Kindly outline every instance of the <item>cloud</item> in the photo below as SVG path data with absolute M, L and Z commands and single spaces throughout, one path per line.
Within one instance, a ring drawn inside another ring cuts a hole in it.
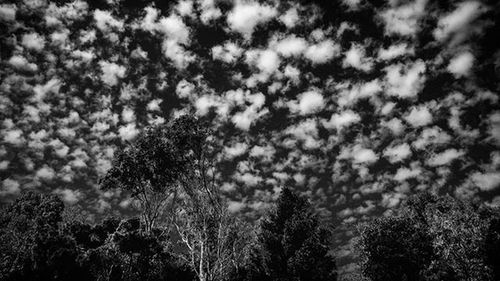
M 211 50 L 213 59 L 215 59 L 223 61 L 227 63 L 235 63 L 240 56 L 241 58 L 242 52 L 243 54 L 243 49 L 236 44 L 232 42 L 226 42 L 223 46 L 219 45 L 214 46 Z
M 100 61 L 99 64 L 102 72 L 101 76 L 101 80 L 106 84 L 110 86 L 114 86 L 118 84 L 118 80 L 119 78 L 123 78 L 125 75 L 126 69 L 125 67 L 112 62 L 102 61 Z
M 499 187 L 500 185 L 500 173 L 498 172 L 482 173 L 478 172 L 473 174 L 472 174 L 471 178 L 473 182 L 473 183 L 477 185 L 481 191 L 491 191 Z
M 469 52 L 465 52 L 458 55 L 451 59 L 449 65 L 447 66 L 447 70 L 451 73 L 457 78 L 468 75 L 473 65 L 474 61 L 474 56 Z
M 426 5 L 428 1 L 426 0 L 417 0 L 408 3 L 405 5 L 401 5 L 397 7 L 392 7 L 388 9 L 380 14 L 381 18 L 384 20 L 385 26 L 385 30 L 387 34 L 396 34 L 406 36 L 413 36 L 418 31 L 419 27 L 419 22 L 420 18 L 424 15 Z
M 280 21 L 288 28 L 292 28 L 296 26 L 299 23 L 300 19 L 298 12 L 296 7 L 291 7 L 293 8 L 288 9 L 284 14 L 279 17 Z
M 420 106 L 418 107 L 412 107 L 411 111 L 405 116 L 405 120 L 409 123 L 414 127 L 420 127 L 428 125 L 428 124 L 432 123 L 433 119 L 433 118 L 429 110 L 426 106 Z
M 130 123 L 123 126 L 120 126 L 118 130 L 118 133 L 120 137 L 123 141 L 130 141 L 132 140 L 138 135 L 139 131 L 136 127 L 136 124 L 134 123 Z
M 227 147 L 229 146 L 224 147 L 224 153 L 227 159 L 231 159 L 242 155 L 247 152 L 248 146 L 246 143 L 237 143 L 230 147 Z
M 7 21 L 14 21 L 16 18 L 17 7 L 15 5 L 11 4 L 1 4 L 0 7 L 0 20 Z
M 2 181 L 2 187 L 0 190 L 0 196 L 13 195 L 18 195 L 21 191 L 19 182 L 15 180 L 8 178 L 7 178 Z
M 447 149 L 447 150 L 441 153 L 435 155 L 430 158 L 426 163 L 430 166 L 440 166 L 449 164 L 452 161 L 466 154 L 465 153 L 465 152 L 460 150 L 452 149 Z
M 24 34 L 22 37 L 22 43 L 26 48 L 38 51 L 41 51 L 44 47 L 45 43 L 45 39 L 42 37 L 37 33 L 33 32 L 34 33 Z
M 25 142 L 24 141 L 23 135 L 23 131 L 19 129 L 13 129 L 11 130 L 3 131 L 3 138 L 4 142 L 14 145 L 20 145 Z
M 436 126 L 435 127 L 429 128 L 425 128 L 422 132 L 420 136 L 412 143 L 413 147 L 417 148 L 418 149 L 425 149 L 428 145 L 435 144 L 447 145 L 452 139 L 450 135 L 449 135 L 440 128 Z
M 370 149 L 364 148 L 358 145 L 355 145 L 352 150 L 352 154 L 353 162 L 357 164 L 373 163 L 373 162 L 377 161 L 379 157 L 378 156 L 374 151 Z
M 350 49 L 345 53 L 345 57 L 343 61 L 343 66 L 346 67 L 350 66 L 350 67 L 367 72 L 371 70 L 373 66 L 373 61 L 372 63 L 371 59 L 365 57 L 365 51 L 362 46 L 356 44 L 352 44 Z
M 401 182 L 411 178 L 415 178 L 421 175 L 422 171 L 418 168 L 410 169 L 403 167 L 401 168 L 399 168 L 394 176 L 394 180 L 397 181 Z
M 391 65 L 385 68 L 386 74 L 386 78 L 388 85 L 387 93 L 392 96 L 397 96 L 401 98 L 408 98 L 416 96 L 422 88 L 425 81 L 425 74 L 426 68 L 425 64 L 422 60 L 418 60 L 411 65 L 405 65 L 407 66 L 401 64 Z
M 160 19 L 157 29 L 162 32 L 170 39 L 182 44 L 186 44 L 189 42 L 190 32 L 188 28 L 184 23 L 181 18 L 175 15 L 171 15 L 165 18 Z
M 322 64 L 328 62 L 332 59 L 340 54 L 340 47 L 331 40 L 327 39 L 319 43 L 309 46 L 304 55 L 308 59 L 314 64 Z
M 318 139 L 318 130 L 316 121 L 313 119 L 307 119 L 297 124 L 290 126 L 285 130 L 285 133 L 294 136 L 298 140 L 303 141 L 303 147 L 308 150 L 315 149 L 320 147 L 321 143 Z
M 82 193 L 81 192 L 77 190 L 73 190 L 66 188 L 64 189 L 60 189 L 56 191 L 56 193 L 62 196 L 62 200 L 67 203 L 70 204 L 74 204 L 78 202 L 81 198 L 82 197 Z
M 413 47 L 409 47 L 407 43 L 401 43 L 399 44 L 390 46 L 386 49 L 381 48 L 378 52 L 378 59 L 381 60 L 391 60 L 408 54 L 413 56 L 414 52 L 414 48 Z
M 301 115 L 307 115 L 311 114 L 316 113 L 322 110 L 325 104 L 323 96 L 319 93 L 315 91 L 306 91 L 308 92 L 301 93 L 298 97 L 299 102 L 292 101 L 287 104 L 292 112 L 297 112 Z
M 387 157 L 388 157 L 390 162 L 393 163 L 399 162 L 409 157 L 412 153 L 410 149 L 410 146 L 406 143 L 404 143 L 399 145 L 386 148 L 384 151 L 383 155 Z
M 50 167 L 46 165 L 43 166 L 43 167 L 38 170 L 37 171 L 35 175 L 38 178 L 45 181 L 51 181 L 56 175 L 54 170 Z
M 8 61 L 10 65 L 19 70 L 23 70 L 27 71 L 34 72 L 38 71 L 38 66 L 34 63 L 30 63 L 25 57 L 18 55 L 14 55 Z
M 339 132 L 342 128 L 350 126 L 350 125 L 358 122 L 361 120 L 360 115 L 350 110 L 347 110 L 340 113 L 333 113 L 329 121 L 323 121 L 322 123 L 324 127 L 328 129 L 332 129 L 335 128 Z
M 265 96 L 261 93 L 251 95 L 247 93 L 245 98 L 252 104 L 247 107 L 245 111 L 234 114 L 231 119 L 234 125 L 241 130 L 248 131 L 251 125 L 258 119 L 262 116 L 268 113 L 268 110 L 266 109 L 261 110 L 265 102 Z
M 122 30 L 124 26 L 124 22 L 120 20 L 118 20 L 113 17 L 109 11 L 105 11 L 97 9 L 94 12 L 94 19 L 96 23 L 97 28 L 104 32 L 106 32 L 112 29 Z
M 294 35 L 290 35 L 280 40 L 271 43 L 272 48 L 276 50 L 279 54 L 285 57 L 299 56 L 304 53 L 304 52 L 308 47 L 308 42 L 304 38 L 298 37 Z
M 235 31 L 241 33 L 246 39 L 250 39 L 254 30 L 257 25 L 263 24 L 269 21 L 277 16 L 277 11 L 275 8 L 265 4 L 261 4 L 257 2 L 249 1 L 237 1 L 233 8 L 229 13 L 227 17 L 227 22 L 230 28 Z
M 447 15 L 439 19 L 437 26 L 433 33 L 435 38 L 440 41 L 443 41 L 451 37 L 453 45 L 459 43 L 467 38 L 473 31 L 470 27 L 471 23 L 484 12 L 487 10 L 479 1 L 465 1 L 459 4 L 458 4 L 456 9 Z

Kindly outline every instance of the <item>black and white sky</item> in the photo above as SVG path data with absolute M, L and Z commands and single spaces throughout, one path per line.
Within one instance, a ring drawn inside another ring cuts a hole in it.
M 281 187 L 287 186 L 309 196 L 322 215 L 337 224 L 338 258 L 349 260 L 355 225 L 370 218 L 388 214 L 412 193 L 427 190 L 500 206 L 500 62 L 499 35 L 500 5 L 495 1 L 397 1 L 344 0 L 340 1 L 230 0 L 112 0 L 89 1 L 3 0 L 0 5 L 0 201 L 7 202 L 26 189 L 59 194 L 67 204 L 82 206 L 91 218 L 130 211 L 130 200 L 118 191 L 99 191 L 97 181 L 110 167 L 114 151 L 130 142 L 146 125 L 163 123 L 183 113 L 193 113 L 210 123 L 222 148 L 217 157 L 220 167 L 218 176 L 232 212 L 255 218 L 264 212 L 277 196 Z

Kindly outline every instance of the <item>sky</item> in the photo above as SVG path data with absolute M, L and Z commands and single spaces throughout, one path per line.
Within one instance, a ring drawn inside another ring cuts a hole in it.
M 145 126 L 166 123 L 181 114 L 194 114 L 211 126 L 221 150 L 216 157 L 220 185 L 233 213 L 255 219 L 268 210 L 284 185 L 307 195 L 322 217 L 336 225 L 336 253 L 343 270 L 352 270 L 352 245 L 357 224 L 378 216 L 388 215 L 413 193 L 426 190 L 491 205 L 500 205 L 500 50 L 498 45 L 500 8 L 496 1 L 373 1 L 361 0 L 325 1 L 185 0 L 178 1 L 114 0 L 86 1 L 4 0 L 0 8 L 0 202 L 9 202 L 25 189 L 57 194 L 69 205 L 81 206 L 90 218 L 127 212 L 132 208 L 130 199 L 118 190 L 100 191 L 97 180 L 110 168 L 114 151 L 130 143 Z

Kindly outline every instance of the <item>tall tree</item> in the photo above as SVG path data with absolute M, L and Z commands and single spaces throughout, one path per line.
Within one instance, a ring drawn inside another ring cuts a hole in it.
M 44 195 L 33 192 L 25 192 L 12 204 L 5 209 L 0 216 L 0 280 L 89 280 L 85 269 L 81 267 L 77 260 L 78 254 L 74 241 L 62 233 L 60 227 L 64 205 L 62 201 L 54 195 Z
M 492 280 L 491 269 L 488 265 L 485 247 L 489 220 L 482 217 L 477 208 L 465 202 L 446 196 L 441 197 L 428 193 L 421 193 L 409 198 L 395 216 L 375 220 L 362 227 L 360 233 L 360 251 L 362 258 L 362 266 L 364 274 L 373 280 L 446 280 L 469 281 Z
M 208 130 L 201 125 L 193 116 L 185 115 L 174 120 L 168 124 L 155 126 L 145 129 L 134 142 L 125 148 L 116 152 L 113 160 L 112 167 L 101 181 L 100 184 L 103 189 L 120 188 L 130 192 L 132 197 L 137 200 L 146 232 L 150 232 L 162 220 L 170 223 L 174 220 L 175 206 L 181 186 L 186 187 L 183 183 L 188 179 L 194 165 L 199 164 L 193 159 L 200 159 L 204 152 L 203 144 L 208 135 Z
M 307 199 L 301 197 L 285 187 L 281 193 L 275 209 L 269 214 L 268 218 L 262 221 L 258 241 L 257 249 L 259 256 L 254 257 L 251 271 L 259 271 L 250 273 L 250 279 L 281 280 L 309 280 L 313 281 L 320 280 L 335 280 L 337 276 L 335 261 L 329 252 L 330 240 L 330 230 L 322 226 L 318 218 L 314 213 Z

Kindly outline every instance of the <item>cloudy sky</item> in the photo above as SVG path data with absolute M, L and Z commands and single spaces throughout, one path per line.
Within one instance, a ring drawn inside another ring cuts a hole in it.
M 500 112 L 499 100 L 500 56 L 498 45 L 500 8 L 496 1 L 370 1 L 365 0 L 323 1 L 249 1 L 209 0 L 153 1 L 119 0 L 85 1 L 5 0 L 0 6 L 0 201 L 7 202 L 24 190 L 32 189 L 59 194 L 69 204 L 81 205 L 93 216 L 130 210 L 130 201 L 120 192 L 102 192 L 97 187 L 98 178 L 109 169 L 114 151 L 131 141 L 146 125 L 163 123 L 180 114 L 193 113 L 211 124 L 223 149 L 218 156 L 221 187 L 230 200 L 230 211 L 257 218 L 278 195 L 280 187 L 289 186 L 309 196 L 323 216 L 337 224 L 337 252 L 341 261 L 350 259 L 349 247 L 355 225 L 372 217 L 387 214 L 409 195 L 420 190 L 430 190 L 500 206 Z

